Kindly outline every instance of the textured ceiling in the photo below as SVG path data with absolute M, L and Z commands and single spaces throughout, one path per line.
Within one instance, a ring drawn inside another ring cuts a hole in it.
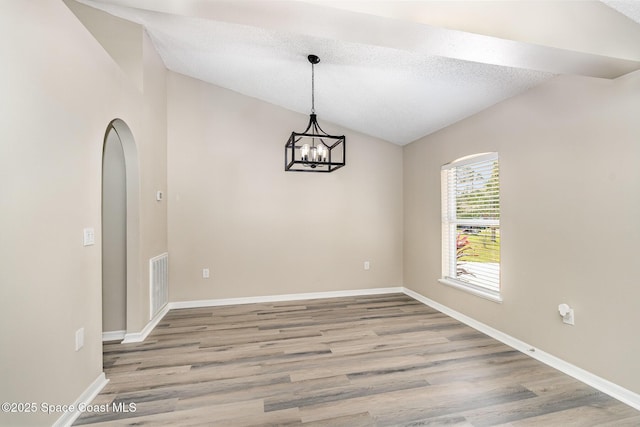
M 225 1 L 213 0 L 81 0 L 80 2 L 144 26 L 168 69 L 307 115 L 311 108 L 310 66 L 305 57 L 312 52 L 322 59 L 316 67 L 315 107 L 321 126 L 331 133 L 330 122 L 401 145 L 411 142 L 533 87 L 558 74 L 575 74 L 603 78 L 615 78 L 640 68 L 640 8 L 637 1 L 523 1 L 519 2 L 499 1 L 274 1 L 270 0 Z

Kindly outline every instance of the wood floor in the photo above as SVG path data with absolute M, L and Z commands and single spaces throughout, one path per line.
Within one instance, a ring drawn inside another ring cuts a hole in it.
M 170 311 L 145 342 L 134 344 L 107 343 L 104 347 L 104 366 L 109 383 L 92 404 L 108 406 L 109 412 L 83 414 L 75 424 L 156 426 L 173 425 L 252 426 L 281 425 L 344 426 L 636 426 L 640 425 L 640 412 L 613 399 L 402 294 L 384 295 L 176 310 Z M 134 403 L 136 412 L 115 412 L 112 407 L 127 407 Z

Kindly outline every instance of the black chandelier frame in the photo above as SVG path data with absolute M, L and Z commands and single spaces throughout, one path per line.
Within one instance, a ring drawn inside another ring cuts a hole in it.
M 306 172 L 317 172 L 330 173 L 346 165 L 346 139 L 344 135 L 337 136 L 326 133 L 320 126 L 315 113 L 314 84 L 314 65 L 321 61 L 316 55 L 309 55 L 308 59 L 312 66 L 312 108 L 308 125 L 303 132 L 292 132 L 285 146 L 285 171 Z

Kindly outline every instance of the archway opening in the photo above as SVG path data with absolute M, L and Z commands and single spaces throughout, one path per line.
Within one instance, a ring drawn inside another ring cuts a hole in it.
M 132 296 L 135 292 L 139 270 L 138 251 L 138 163 L 137 152 L 133 135 L 124 121 L 115 118 L 107 127 L 103 144 L 102 171 L 102 305 L 103 341 L 122 340 L 130 329 L 131 318 Z

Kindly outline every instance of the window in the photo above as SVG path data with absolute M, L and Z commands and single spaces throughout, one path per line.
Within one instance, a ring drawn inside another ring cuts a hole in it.
M 497 153 L 485 153 L 459 159 L 442 167 L 442 276 L 441 283 L 457 287 L 483 297 L 501 302 L 500 293 L 500 208 L 499 185 L 499 162 Z

